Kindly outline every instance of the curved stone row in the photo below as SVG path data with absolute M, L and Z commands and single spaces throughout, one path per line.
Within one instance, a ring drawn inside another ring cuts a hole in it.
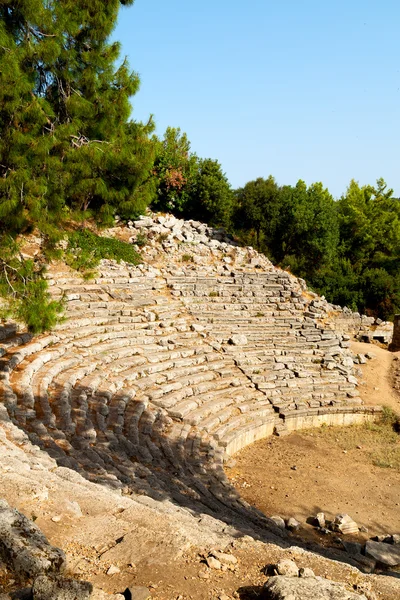
M 273 524 L 255 509 L 248 506 L 231 487 L 223 471 L 223 461 L 243 446 L 272 433 L 325 423 L 339 424 L 373 418 L 374 410 L 360 407 L 345 355 L 346 340 L 323 328 L 307 310 L 307 300 L 291 278 L 271 268 L 268 272 L 230 272 L 220 276 L 165 277 L 158 268 L 140 266 L 136 268 L 104 260 L 98 278 L 87 283 L 69 271 L 59 273 L 53 265 L 48 277 L 53 296 L 66 298 L 66 320 L 51 333 L 33 339 L 27 334 L 20 334 L 12 327 L 2 328 L 0 347 L 0 390 L 11 419 L 29 434 L 30 439 L 62 465 L 76 470 L 91 480 L 128 493 L 144 494 L 160 500 L 168 497 L 197 512 L 207 512 L 232 522 L 239 520 L 277 531 Z M 246 337 L 245 346 L 232 344 L 235 335 Z
M 292 279 L 287 273 L 277 271 L 268 273 L 238 273 L 233 271 L 225 276 L 195 278 L 175 277 L 168 280 L 173 295 L 181 297 L 188 310 L 220 344 L 223 351 L 234 358 L 236 363 L 257 388 L 266 395 L 275 409 L 283 415 L 289 415 L 292 410 L 305 410 L 338 405 L 355 406 L 362 404 L 355 387 L 356 381 L 352 374 L 352 361 L 347 354 L 348 336 L 334 332 L 316 320 L 323 315 L 309 311 L 307 299 L 293 285 Z

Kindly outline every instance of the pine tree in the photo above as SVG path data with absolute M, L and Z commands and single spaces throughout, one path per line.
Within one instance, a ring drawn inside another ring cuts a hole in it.
M 48 224 L 59 221 L 68 208 L 82 210 L 90 208 L 105 219 L 116 210 L 127 216 L 137 213 L 150 202 L 152 191 L 152 179 L 150 175 L 153 159 L 153 144 L 149 137 L 153 127 L 152 121 L 145 125 L 128 120 L 131 109 L 129 98 L 138 91 L 139 77 L 130 71 L 126 60 L 116 69 L 120 48 L 117 42 L 109 43 L 109 37 L 115 25 L 120 4 L 132 4 L 132 0 L 21 0 L 17 3 L 2 0 L 0 9 L 0 229 L 19 230 L 32 222 L 46 232 L 52 231 Z

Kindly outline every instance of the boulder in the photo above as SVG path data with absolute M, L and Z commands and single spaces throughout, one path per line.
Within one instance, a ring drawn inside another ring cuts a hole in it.
M 42 574 L 61 571 L 65 568 L 66 562 L 65 554 L 62 550 L 51 545 L 37 526 L 16 509 L 10 508 L 6 501 L 0 499 L 0 559 L 20 577 L 34 577 Z
M 93 587 L 91 583 L 84 581 L 79 581 L 59 576 L 51 577 L 43 575 L 36 578 L 33 585 L 33 600 L 63 600 L 89 600 L 93 591 Z
M 393 567 L 399 565 L 400 565 L 400 545 L 396 544 L 389 544 L 382 542 L 376 542 L 372 540 L 367 540 L 365 548 L 365 555 L 371 557 L 378 562 L 384 565 Z
M 277 515 L 274 515 L 269 518 L 280 528 L 285 530 L 286 526 L 285 522 L 283 518 Z
M 289 577 L 299 577 L 299 570 L 295 562 L 291 560 L 287 559 L 281 559 L 277 564 L 275 568 L 278 575 Z
M 270 578 L 264 587 L 266 593 L 265 597 L 269 600 L 367 600 L 366 596 L 347 591 L 344 585 L 339 583 L 333 582 L 320 577 L 301 577 L 275 576 Z

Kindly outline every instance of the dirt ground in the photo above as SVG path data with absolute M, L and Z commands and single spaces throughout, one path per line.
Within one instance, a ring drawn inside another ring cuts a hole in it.
M 379 436 L 362 427 L 322 428 L 318 430 L 299 432 L 280 438 L 275 437 L 262 440 L 246 448 L 235 456 L 236 465 L 227 471 L 228 477 L 246 500 L 270 516 L 294 517 L 302 523 L 301 536 L 328 545 L 330 542 L 305 521 L 319 512 L 324 512 L 328 518 L 332 518 L 338 513 L 348 513 L 359 525 L 368 528 L 368 533 L 359 536 L 362 540 L 378 534 L 400 532 L 400 471 L 395 468 L 383 468 L 373 464 L 386 450 L 386 440 L 379 440 Z M 355 353 L 372 353 L 375 357 L 364 365 L 360 365 L 360 395 L 367 405 L 387 405 L 400 414 L 400 395 L 392 389 L 392 367 L 400 366 L 400 361 L 396 360 L 400 353 L 391 353 L 378 346 L 354 342 L 351 347 Z M 397 453 L 400 443 L 400 435 L 395 443 Z

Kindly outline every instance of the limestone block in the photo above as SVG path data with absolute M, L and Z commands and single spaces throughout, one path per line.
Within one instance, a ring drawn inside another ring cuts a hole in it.
M 396 545 L 389 544 L 382 542 L 377 542 L 372 540 L 368 540 L 365 547 L 365 555 L 373 558 L 377 561 L 388 566 L 396 566 L 400 564 L 400 545 L 396 544 Z
M 264 587 L 267 593 L 268 600 L 367 600 L 366 596 L 347 591 L 343 584 L 330 581 L 321 577 L 311 578 L 313 577 L 303 577 L 299 578 L 295 577 L 281 576 L 278 575 L 270 578 Z

